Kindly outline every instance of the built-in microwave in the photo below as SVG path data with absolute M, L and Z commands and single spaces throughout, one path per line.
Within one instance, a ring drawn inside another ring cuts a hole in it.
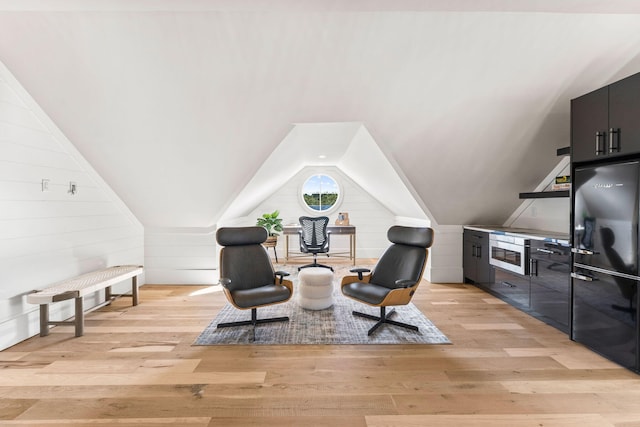
M 494 266 L 522 275 L 529 275 L 529 258 L 530 240 L 525 238 L 495 233 L 491 233 L 489 237 L 489 263 Z

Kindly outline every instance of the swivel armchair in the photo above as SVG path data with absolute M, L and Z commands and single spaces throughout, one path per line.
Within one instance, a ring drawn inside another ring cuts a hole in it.
M 387 231 L 387 237 L 393 244 L 387 248 L 372 271 L 364 268 L 357 268 L 349 271 L 358 275 L 344 277 L 341 284 L 342 294 L 361 303 L 380 308 L 380 316 L 374 316 L 353 310 L 353 315 L 377 321 L 369 331 L 369 336 L 384 324 L 390 324 L 412 330 L 419 331 L 417 326 L 392 320 L 390 317 L 396 313 L 394 309 L 387 313 L 385 309 L 389 306 L 396 306 L 409 304 L 421 281 L 427 261 L 429 249 L 433 241 L 433 230 L 429 228 L 394 226 Z
M 317 263 L 317 255 L 320 253 L 325 253 L 328 255 L 330 243 L 330 234 L 327 230 L 329 219 L 327 216 L 316 217 L 300 216 L 299 221 L 301 228 L 299 232 L 300 251 L 304 253 L 311 253 L 313 256 L 313 263 L 299 267 L 298 270 L 309 267 L 320 267 L 327 268 L 333 271 L 333 267 Z
M 223 246 L 220 253 L 220 281 L 227 299 L 236 308 L 242 310 L 251 310 L 251 320 L 217 324 L 217 328 L 250 325 L 254 326 L 253 334 L 255 340 L 255 326 L 259 324 L 284 321 L 289 321 L 288 317 L 257 319 L 257 308 L 287 302 L 293 294 L 293 282 L 283 279 L 290 274 L 283 271 L 274 271 L 265 247 L 261 245 L 267 238 L 267 231 L 264 227 L 255 226 L 253 227 L 229 227 L 217 229 L 216 237 L 218 244 Z

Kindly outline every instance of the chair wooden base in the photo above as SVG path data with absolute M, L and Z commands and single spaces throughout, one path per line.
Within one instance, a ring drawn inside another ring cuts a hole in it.
M 379 317 L 355 311 L 352 312 L 353 315 L 365 318 L 372 320 L 376 320 L 377 322 L 373 327 L 368 330 L 368 336 L 372 335 L 382 324 L 389 324 L 397 326 L 416 331 L 420 329 L 416 326 L 412 325 L 401 322 L 395 321 L 389 318 L 396 313 L 394 308 L 387 315 L 386 310 L 386 306 L 380 307 L 381 311 Z

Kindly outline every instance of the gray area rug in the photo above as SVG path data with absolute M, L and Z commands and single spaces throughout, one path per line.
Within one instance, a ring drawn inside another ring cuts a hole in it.
M 327 309 L 314 311 L 301 308 L 298 304 L 295 293 L 296 280 L 294 274 L 294 296 L 289 302 L 257 309 L 258 319 L 272 317 L 289 316 L 290 322 L 280 322 L 257 325 L 255 331 L 255 341 L 253 341 L 253 326 L 244 326 L 216 329 L 217 323 L 249 320 L 251 316 L 250 310 L 238 310 L 228 303 L 197 338 L 193 345 L 226 345 L 249 344 L 277 345 L 296 344 L 451 344 L 448 338 L 412 304 L 396 307 L 396 313 L 391 319 L 418 326 L 418 332 L 391 325 L 383 325 L 371 336 L 366 335 L 368 331 L 376 322 L 351 315 L 353 310 L 377 316 L 379 315 L 379 308 L 367 306 L 347 298 L 340 293 L 338 282 L 343 275 L 337 270 L 334 276 L 334 305 Z

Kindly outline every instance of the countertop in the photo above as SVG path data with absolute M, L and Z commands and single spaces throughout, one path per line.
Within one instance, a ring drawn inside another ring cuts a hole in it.
M 568 233 L 561 233 L 557 232 L 531 229 L 505 227 L 501 226 L 483 225 L 468 225 L 463 227 L 466 229 L 478 231 L 508 235 L 530 239 L 546 241 L 546 242 L 564 244 L 568 245 L 569 243 L 570 237 Z

